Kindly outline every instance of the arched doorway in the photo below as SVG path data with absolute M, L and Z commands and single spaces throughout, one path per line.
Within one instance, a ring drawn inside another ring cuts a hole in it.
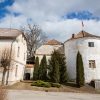
M 25 73 L 25 80 L 30 80 L 30 73 Z

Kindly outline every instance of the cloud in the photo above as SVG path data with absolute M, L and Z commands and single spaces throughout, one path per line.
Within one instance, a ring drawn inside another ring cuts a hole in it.
M 100 0 L 94 0 L 96 1 L 92 0 L 93 1 L 89 0 L 68 0 L 70 1 L 66 0 L 15 0 L 15 1 L 13 5 L 11 10 L 13 10 L 17 12 L 21 12 L 23 14 L 28 17 L 32 17 L 34 21 L 35 20 L 36 20 L 37 17 L 39 20 L 39 21 L 42 20 L 52 20 L 56 18 L 54 17 L 62 16 L 66 14 L 71 12 L 84 11 L 88 11 L 92 13 L 92 14 L 96 16 L 100 15 L 99 11 L 100 9 L 100 5 L 99 7 L 100 1 Z
M 95 35 L 100 35 L 99 26 L 100 28 L 100 21 L 92 20 L 84 20 L 83 24 L 84 22 L 84 28 L 82 28 L 82 22 L 80 20 L 76 19 L 66 19 L 68 20 L 64 20 L 55 22 L 44 22 L 43 25 L 41 24 L 42 29 L 47 33 L 48 33 L 49 37 L 51 38 L 55 38 L 59 40 L 64 42 L 66 40 L 69 38 L 70 38 L 73 33 L 76 34 L 82 30 L 83 29 L 88 32 Z
M 9 15 L 5 15 L 7 16 L 3 18 L 0 22 L 0 27 L 3 28 L 11 28 L 9 27 L 19 29 L 22 28 L 20 27 L 26 24 L 27 23 L 26 20 L 27 18 L 26 17 L 22 15 L 18 16 L 14 17 L 16 16 L 12 16 L 8 14 Z
M 64 41 L 70 37 L 71 35 L 71 34 L 79 32 L 82 28 L 81 26 L 81 22 L 79 19 L 86 17 L 85 19 L 90 19 L 88 20 L 84 20 L 84 24 L 85 24 L 84 30 L 89 31 L 87 32 L 93 33 L 99 35 L 100 35 L 99 33 L 100 21 L 98 20 L 99 21 L 93 20 L 99 17 L 100 15 L 99 10 L 100 12 L 100 5 L 99 7 L 100 1 L 100 0 L 14 0 L 14 2 L 10 5 L 8 6 L 7 4 L 6 9 L 7 11 L 11 13 L 6 13 L 5 17 L 3 17 L 0 21 L 0 27 L 10 27 L 10 23 L 13 29 L 14 28 L 20 28 L 20 26 L 24 26 L 27 23 L 28 19 L 31 23 L 35 24 L 33 23 L 40 25 L 40 26 L 43 30 L 50 38 L 54 38 L 59 40 Z M 74 16 L 70 15 L 70 18 L 69 16 L 68 18 L 69 14 L 74 14 L 72 13 L 77 14 Z M 65 15 L 68 16 L 65 18 L 61 17 Z M 84 12 L 85 11 L 87 12 Z M 13 15 L 10 15 L 11 14 Z M 74 18 L 71 18 L 72 17 Z

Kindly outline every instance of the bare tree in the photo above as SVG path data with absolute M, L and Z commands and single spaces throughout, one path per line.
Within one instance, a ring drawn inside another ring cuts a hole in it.
M 40 26 L 28 24 L 27 27 L 28 28 L 21 28 L 23 32 L 24 31 L 25 34 L 27 39 L 28 53 L 28 57 L 34 57 L 34 54 L 37 48 L 43 44 L 47 39 L 46 35 L 45 35 L 41 29 L 38 27 Z
M 2 50 L 1 59 L 0 63 L 1 61 L 1 66 L 3 69 L 2 83 L 3 86 L 5 82 L 5 77 L 6 73 L 9 69 L 9 68 L 11 61 L 12 55 L 11 57 L 11 52 L 9 48 L 6 48 Z
M 4 90 L 2 86 L 0 86 L 0 87 L 0 100 L 7 100 L 7 92 L 5 88 Z

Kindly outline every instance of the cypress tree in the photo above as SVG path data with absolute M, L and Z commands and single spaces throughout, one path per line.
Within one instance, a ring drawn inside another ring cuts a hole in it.
M 53 77 L 53 76 L 55 73 L 53 72 L 57 72 L 55 70 L 59 71 L 55 74 L 60 74 L 56 76 L 58 77 L 59 75 L 59 81 L 58 82 L 63 84 L 67 82 L 67 71 L 65 59 L 64 55 L 59 52 L 60 51 L 54 50 L 54 51 L 51 55 L 51 60 L 49 62 L 49 69 L 50 67 L 49 72 L 50 70 L 49 75 L 51 77 L 49 77 L 51 80 L 52 81 L 54 81 Z M 56 65 L 56 63 L 57 63 L 57 64 Z M 55 67 L 56 67 L 56 68 L 55 69 Z M 52 79 L 53 79 L 53 80 L 52 80 Z
M 83 64 L 82 57 L 79 51 L 77 54 L 76 67 L 76 83 L 78 87 L 80 87 L 84 85 L 84 69 Z
M 47 79 L 47 63 L 46 56 L 44 55 L 41 61 L 39 69 L 39 79 L 42 80 L 46 81 Z
M 58 50 L 54 50 L 55 56 L 59 64 L 60 78 L 60 82 L 61 84 L 65 84 L 67 81 L 67 68 L 64 54 L 61 54 Z
M 59 62 L 60 68 L 60 82 L 61 84 L 65 84 L 67 81 L 67 68 L 65 59 L 64 55 L 60 54 L 60 58 Z
M 55 83 L 59 83 L 60 78 L 59 65 L 58 61 L 55 59 L 54 54 L 53 56 L 52 54 L 51 59 L 49 62 L 49 69 L 50 67 L 49 71 L 49 75 L 50 81 Z
M 37 57 L 36 56 L 35 63 L 33 75 L 33 80 L 38 80 L 39 78 L 39 72 L 38 74 L 39 66 L 39 58 Z

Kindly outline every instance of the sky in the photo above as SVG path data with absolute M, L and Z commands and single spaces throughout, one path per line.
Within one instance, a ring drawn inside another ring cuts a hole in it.
M 40 26 L 40 27 L 43 31 L 48 37 L 50 39 L 56 39 L 62 42 L 66 41 L 69 37 L 70 38 L 73 33 L 77 33 L 82 30 L 82 29 L 88 32 L 95 35 L 100 35 L 100 29 L 99 31 L 100 25 L 100 0 L 0 0 L 0 28 L 12 28 L 21 29 L 19 28 L 24 27 L 28 24 L 26 23 L 35 24 L 36 24 Z M 82 28 L 82 20 L 84 24 L 84 27 Z

